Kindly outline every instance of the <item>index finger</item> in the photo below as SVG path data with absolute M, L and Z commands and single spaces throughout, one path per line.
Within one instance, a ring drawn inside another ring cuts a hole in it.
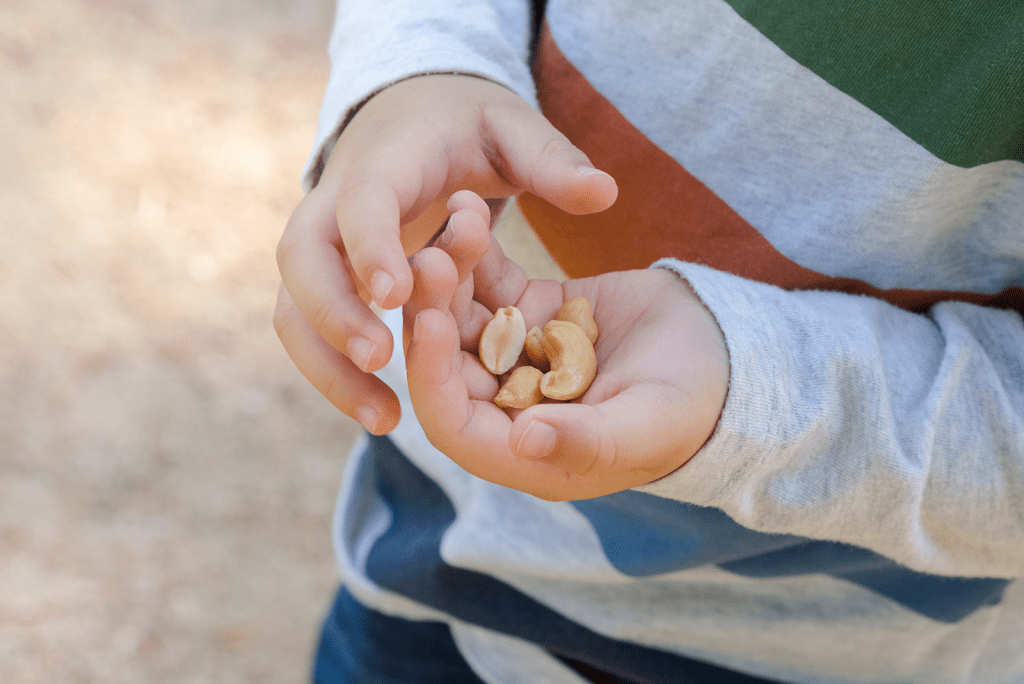
M 372 294 L 374 301 L 384 309 L 395 308 L 407 300 L 412 290 L 412 274 L 406 258 L 422 247 L 443 225 L 448 216 L 445 193 L 449 170 L 449 156 L 437 135 L 430 135 L 431 128 L 423 123 L 396 129 L 391 126 L 377 132 L 372 144 L 356 139 L 345 146 L 336 148 L 323 173 L 337 184 L 335 212 L 340 236 L 356 277 Z
M 417 315 L 406 359 L 410 395 L 417 418 L 433 445 L 471 474 L 494 483 L 548 498 L 561 498 L 566 490 L 575 490 L 574 481 L 579 477 L 542 462 L 520 459 L 510 450 L 509 439 L 512 421 L 502 410 L 489 401 L 471 399 L 464 381 L 462 363 L 472 363 L 472 356 L 459 350 L 459 334 L 449 314 L 433 309 L 425 309 Z
M 327 342 L 347 355 L 365 371 L 371 371 L 381 367 L 390 357 L 393 342 L 389 331 L 363 300 L 339 249 L 340 239 L 333 215 L 332 187 L 319 185 L 302 200 L 290 218 L 278 246 L 277 257 L 280 274 L 297 308 L 317 333 Z
M 399 199 L 387 179 L 370 177 L 349 183 L 341 179 L 335 201 L 335 214 L 340 238 L 351 264 L 354 275 L 370 293 L 377 305 L 385 309 L 395 308 L 407 301 L 412 289 L 412 275 L 401 243 L 400 232 L 401 210 Z

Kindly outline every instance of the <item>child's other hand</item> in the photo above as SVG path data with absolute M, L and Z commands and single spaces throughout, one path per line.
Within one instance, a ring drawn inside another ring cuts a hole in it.
M 277 248 L 282 282 L 274 319 L 278 335 L 296 366 L 334 405 L 375 434 L 388 433 L 398 422 L 400 410 L 396 394 L 371 373 L 384 366 L 392 354 L 391 333 L 367 306 L 371 300 L 386 310 L 405 304 L 414 286 L 407 256 L 419 250 L 445 222 L 449 197 L 459 189 L 470 189 L 483 198 L 497 199 L 528 191 L 571 213 L 602 211 L 613 203 L 618 189 L 608 174 L 588 172 L 590 161 L 519 96 L 492 82 L 467 76 L 421 76 L 390 86 L 366 103 L 341 134 L 319 182 L 294 211 Z
M 462 276 L 479 250 L 478 237 L 464 236 L 465 230 L 414 256 L 416 286 L 405 309 L 406 335 L 413 335 L 406 354 L 410 391 L 416 415 L 433 445 L 476 476 L 550 500 L 572 500 L 594 497 L 646 484 L 675 470 L 692 457 L 712 434 L 725 400 L 729 362 L 724 340 L 714 319 L 678 275 L 663 269 L 618 272 L 568 282 L 529 280 L 494 241 L 468 278 Z M 497 308 L 515 304 L 522 311 L 528 329 L 552 319 L 565 299 L 582 295 L 591 300 L 600 334 L 595 346 L 599 372 L 587 392 L 575 403 L 544 403 L 522 411 L 505 411 L 492 404 L 499 382 L 481 365 L 474 353 L 483 327 Z

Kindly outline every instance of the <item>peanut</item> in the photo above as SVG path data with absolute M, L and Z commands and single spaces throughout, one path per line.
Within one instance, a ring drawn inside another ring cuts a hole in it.
M 540 403 L 544 397 L 540 389 L 541 381 L 544 376 L 543 372 L 531 366 L 521 366 L 514 371 L 494 399 L 494 403 L 500 407 L 507 408 L 524 409 Z
M 524 350 L 532 366 L 523 366 L 514 370 L 493 401 L 499 407 L 523 409 L 541 402 L 544 397 L 564 401 L 575 399 L 583 395 L 596 377 L 597 361 L 594 347 L 598 334 L 591 303 L 585 297 L 573 297 L 562 304 L 555 319 L 548 322 L 542 330 L 536 326 L 527 333 L 521 312 L 514 306 L 499 309 L 485 327 L 479 343 L 479 358 L 487 370 L 496 375 L 504 374 L 515 365 Z
M 480 361 L 491 374 L 500 375 L 509 370 L 516 362 L 523 349 L 526 338 L 525 322 L 518 308 L 510 306 L 497 311 L 482 333 L 478 349 Z

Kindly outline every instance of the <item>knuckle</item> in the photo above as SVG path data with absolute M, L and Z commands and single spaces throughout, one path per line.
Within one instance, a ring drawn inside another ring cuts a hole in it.
M 284 342 L 292 325 L 294 325 L 295 317 L 295 311 L 290 307 L 285 307 L 279 304 L 275 308 L 272 320 L 273 327 L 279 339 Z
M 278 295 L 273 312 L 272 321 L 273 328 L 279 339 L 287 346 L 287 339 L 293 327 L 301 317 L 301 314 L 290 297 L 283 283 L 279 288 Z
M 314 384 L 319 392 L 334 406 L 347 416 L 356 419 L 355 413 L 358 407 L 369 400 L 369 396 L 356 400 L 352 397 L 357 390 L 355 383 L 350 383 L 342 372 L 323 373 Z
M 460 440 L 465 438 L 473 424 L 474 418 L 476 413 L 474 408 L 471 403 L 466 409 L 461 419 L 461 422 L 455 426 L 454 434 L 455 438 Z
M 342 208 L 347 204 L 352 202 L 354 198 L 358 198 L 374 187 L 375 183 L 373 176 L 369 168 L 365 168 L 359 171 L 346 175 L 344 182 L 339 187 L 334 198 L 334 205 L 336 209 Z
M 598 433 L 597 442 L 597 447 L 594 454 L 594 459 L 590 466 L 590 472 L 595 473 L 604 473 L 614 470 L 618 459 L 618 447 L 613 437 L 602 430 Z
M 553 503 L 558 503 L 572 500 L 573 484 L 570 476 L 566 473 L 565 477 L 560 479 L 556 482 L 547 483 L 542 487 L 533 488 L 529 493 L 534 496 L 545 501 Z
M 577 148 L 568 140 L 562 137 L 557 137 L 548 141 L 542 149 L 539 155 L 540 159 L 547 161 L 554 161 L 564 157 L 577 157 L 581 155 Z
M 315 331 L 322 337 L 326 338 L 332 323 L 332 317 L 335 310 L 334 302 L 328 299 L 318 304 L 309 320 Z
M 279 241 L 276 247 L 275 256 L 279 271 L 286 271 L 291 258 L 299 241 L 296 238 L 293 234 L 286 230 Z
M 581 153 L 566 139 L 562 137 L 556 137 L 547 141 L 541 149 L 537 156 L 537 161 L 531 171 L 529 180 L 531 188 L 537 188 L 542 186 L 545 177 L 552 165 L 564 162 L 567 158 L 571 159 L 581 157 Z
M 339 378 L 335 375 L 328 374 L 320 377 L 313 383 L 316 389 L 332 404 L 343 410 L 344 400 L 343 384 L 341 383 Z

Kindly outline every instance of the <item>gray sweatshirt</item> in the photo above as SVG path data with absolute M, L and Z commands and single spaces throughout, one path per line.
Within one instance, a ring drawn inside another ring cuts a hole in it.
M 407 393 L 401 347 L 380 375 L 402 398 L 404 419 L 391 437 L 397 453 L 361 441 L 350 460 L 338 505 L 334 540 L 346 587 L 366 606 L 408 619 L 445 621 L 474 671 L 487 682 L 581 682 L 579 677 L 550 654 L 564 652 L 638 681 L 672 681 L 673 658 L 695 659 L 767 679 L 802 683 L 1024 684 L 1024 207 L 1024 53 L 1019 49 L 1024 9 L 1019 3 L 959 2 L 956 11 L 910 0 L 865 13 L 844 2 L 550 0 L 532 73 L 533 19 L 530 4 L 516 0 L 341 0 L 331 43 L 332 73 L 304 183 L 309 187 L 352 110 L 386 85 L 420 73 L 469 73 L 503 83 L 542 110 L 620 184 L 621 214 L 542 225 L 551 212 L 524 197 L 524 210 L 570 276 L 636 264 L 616 254 L 585 264 L 559 241 L 578 227 L 581 235 L 603 235 L 598 224 L 629 220 L 652 247 L 633 257 L 686 279 L 715 316 L 725 335 L 732 367 L 727 402 L 713 437 L 684 468 L 644 487 L 589 501 L 551 504 L 474 478 L 432 447 L 415 421 Z M 401 316 L 385 317 L 400 340 Z

